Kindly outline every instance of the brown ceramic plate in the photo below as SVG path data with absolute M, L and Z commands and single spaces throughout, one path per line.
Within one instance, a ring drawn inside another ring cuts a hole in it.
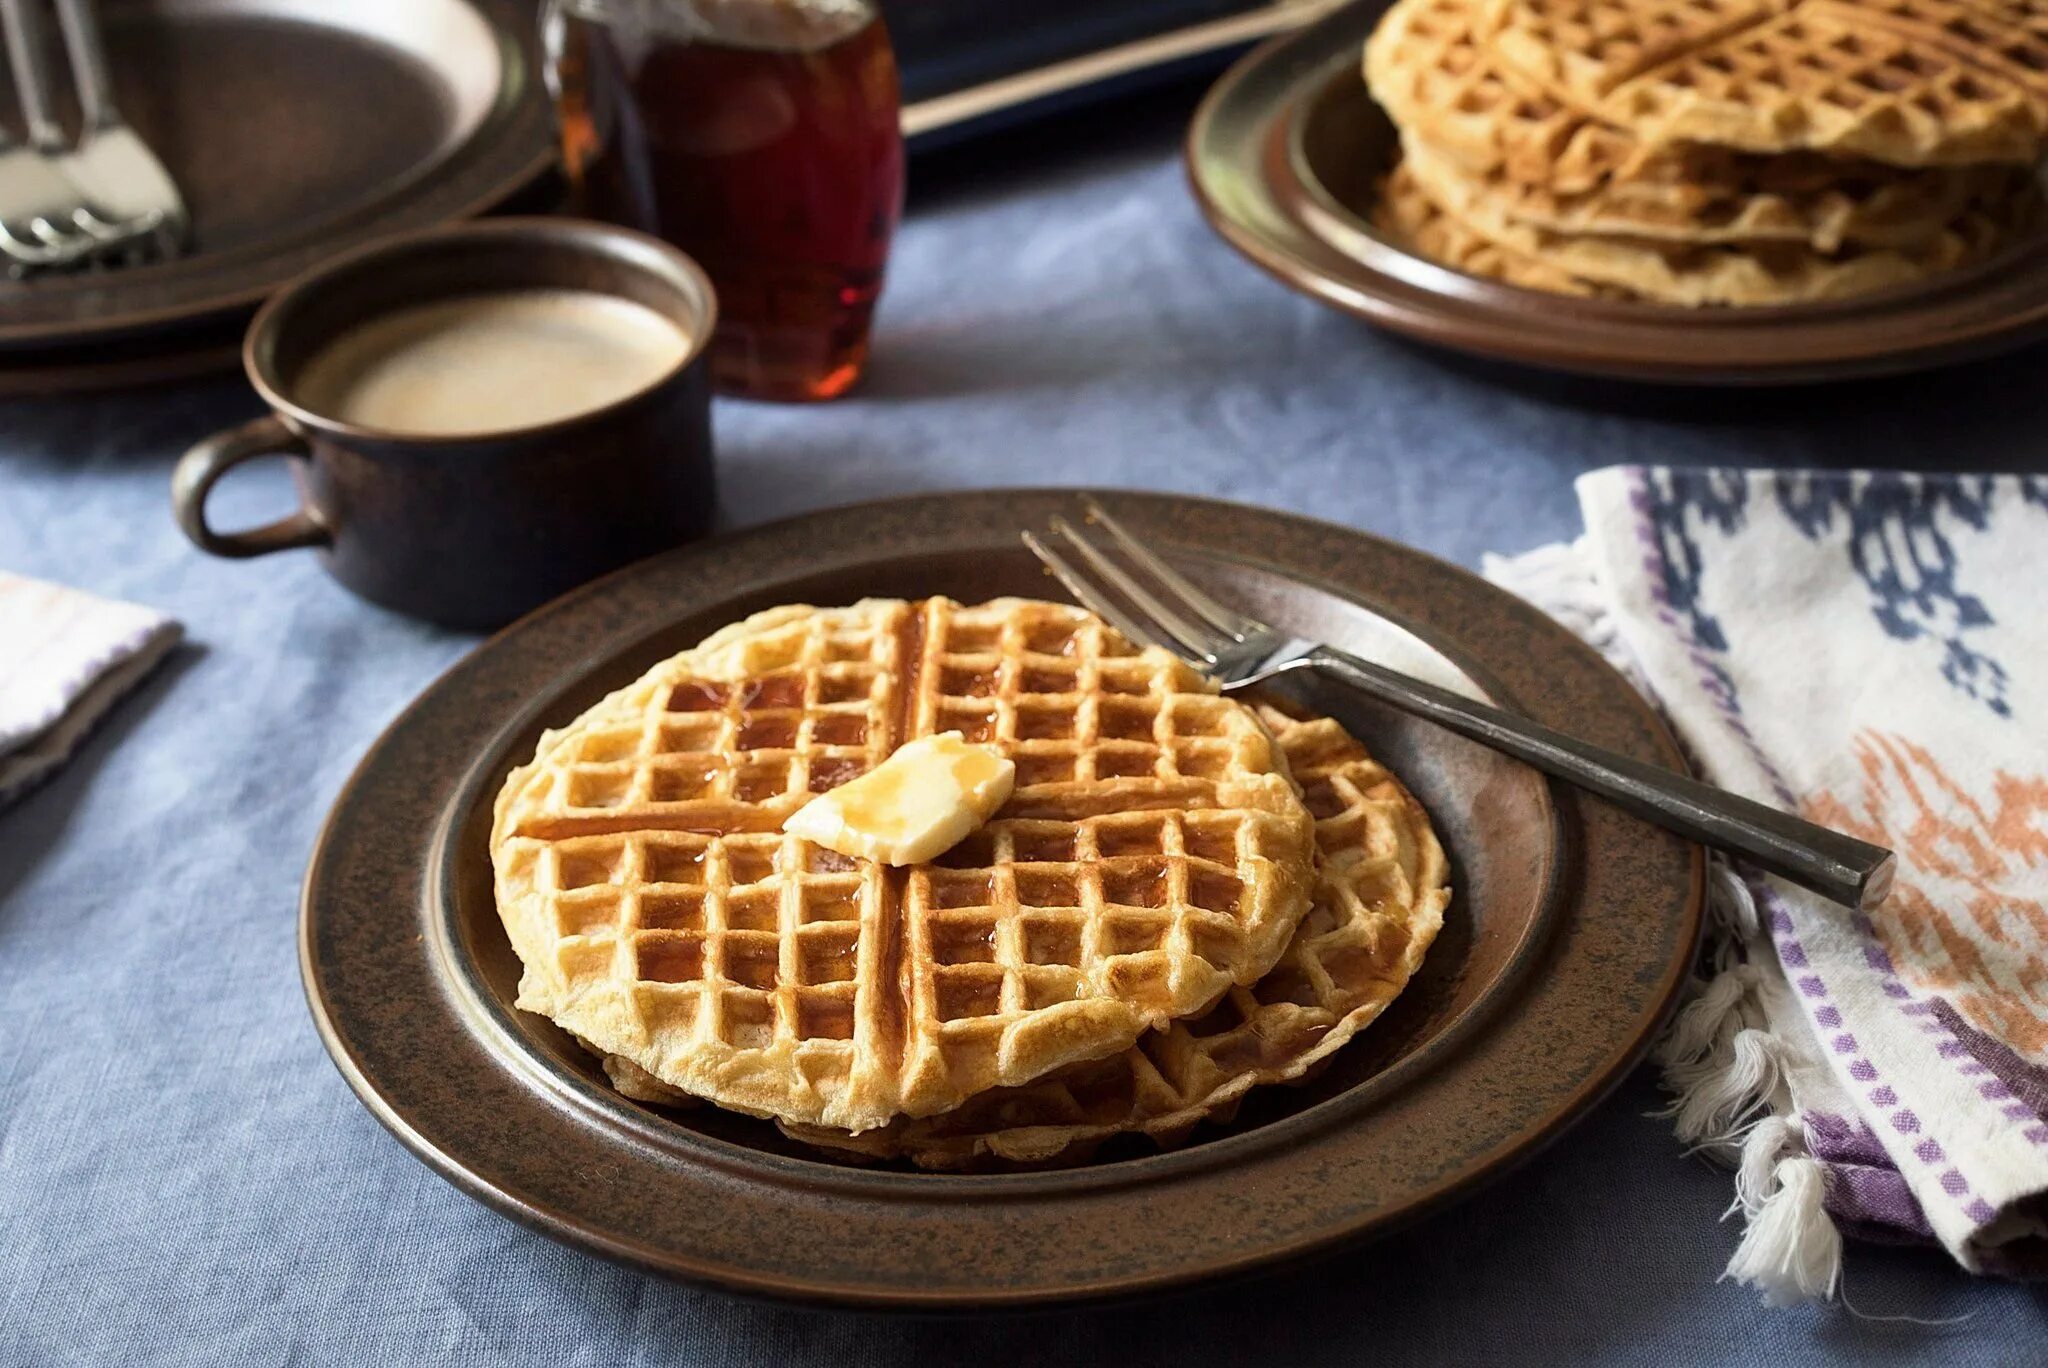
M 1919 369 L 2004 350 L 2048 335 L 2048 237 L 2035 237 L 1980 265 L 1913 286 L 1830 303 L 1758 309 L 1695 309 L 1578 299 L 1521 289 L 1449 270 L 1388 243 L 1367 223 L 1379 175 L 1392 163 L 1395 130 L 1366 91 L 1360 69 L 1363 43 L 1392 0 L 1364 0 L 1253 51 L 1221 78 L 1197 111 L 1185 143 L 1188 171 L 1201 208 L 1226 240 L 1282 282 L 1335 307 L 1411 337 L 1494 359 L 1583 374 L 1689 384 L 1772 384 L 1848 378 Z
M 1534 1149 L 1595 1103 L 1640 1055 L 1682 981 L 1700 929 L 1702 862 L 1698 849 L 1581 799 L 1480 748 L 1355 699 L 1316 696 L 1400 772 L 1430 809 L 1452 860 L 1456 897 L 1423 972 L 1388 1014 L 1307 1087 L 1271 1090 L 1179 1152 L 1112 1147 L 1085 1169 L 967 1177 L 845 1166 L 784 1140 L 769 1124 L 708 1108 L 661 1112 L 619 1098 L 584 1052 L 549 1023 L 512 1009 L 519 969 L 494 911 L 487 844 L 492 802 L 507 770 L 530 755 L 536 739 L 656 661 L 741 615 L 779 602 L 943 593 L 965 600 L 1056 592 L 1016 537 L 1074 502 L 1055 490 L 924 496 L 814 514 L 665 554 L 569 595 L 491 639 L 431 687 L 372 748 L 341 795 L 316 847 L 303 892 L 300 955 L 310 1003 L 330 1053 L 367 1106 L 416 1154 L 467 1192 L 550 1236 L 656 1272 L 805 1301 L 922 1308 L 984 1307 L 1111 1297 L 1237 1273 L 1331 1249 L 1430 1212 Z M 1656 717 L 1598 656 L 1522 602 L 1426 555 L 1334 526 L 1229 504 L 1158 495 L 1103 494 L 1105 502 L 1203 584 L 1276 620 L 1435 675 L 1624 752 L 1676 767 L 1680 759 Z
M 143 372 L 162 374 L 182 348 L 166 334 L 244 313 L 272 289 L 330 255 L 381 234 L 473 215 L 498 204 L 545 172 L 553 158 L 547 102 L 539 84 L 533 5 L 527 0 L 198 0 L 116 0 L 105 7 L 105 24 L 120 108 L 172 170 L 193 217 L 193 251 L 178 259 L 121 269 L 0 282 L 0 369 L 60 383 L 87 349 L 118 341 Z M 111 378 L 119 368 L 85 358 L 76 363 Z

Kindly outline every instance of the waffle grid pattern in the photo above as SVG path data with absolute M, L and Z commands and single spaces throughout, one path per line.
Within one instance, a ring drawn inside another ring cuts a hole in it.
M 1838 298 L 1911 282 L 1979 260 L 2037 225 L 2042 192 L 2030 169 L 2048 137 L 2048 5 L 2036 0 L 1442 0 L 1400 0 L 1366 45 L 1366 79 L 1401 131 L 1412 174 L 1389 181 L 1375 222 L 1395 240 L 1456 268 L 1558 293 L 1619 295 L 1692 306 L 1784 304 Z
M 528 968 L 521 1003 L 555 1018 L 622 1066 L 748 1112 L 862 1125 L 948 1105 L 997 1082 L 1019 1083 L 1082 1055 L 1114 1052 L 1149 1026 L 1202 1006 L 1271 965 L 1306 904 L 1311 833 L 1267 736 L 1249 714 L 1164 653 L 1138 651 L 1078 610 L 1014 600 L 967 610 L 936 599 L 920 606 L 878 601 L 843 610 L 779 609 L 715 636 L 543 740 L 535 762 L 507 781 L 494 840 L 502 913 Z M 1020 766 L 1020 785 L 1002 817 L 934 867 L 897 872 L 828 852 L 779 830 L 803 801 L 878 764 L 902 737 L 954 729 L 1009 752 Z
M 1629 79 L 1771 19 L 1785 7 L 1782 0 L 1545 0 L 1487 0 L 1494 13 L 1492 45 L 1512 65 L 1584 111 L 1597 110 L 1600 100 Z
M 1283 747 L 1316 821 L 1318 877 L 1314 903 L 1276 966 L 1252 985 L 1233 987 L 1211 1011 L 1153 1033 L 1116 1058 L 1079 1063 L 1031 1084 L 975 1097 L 953 1112 L 854 1136 L 808 1127 L 784 1127 L 806 1143 L 874 1159 L 909 1158 L 921 1166 L 941 1169 L 1074 1162 L 1115 1133 L 1138 1130 L 1167 1145 L 1179 1142 L 1201 1119 L 1226 1119 L 1253 1086 L 1302 1080 L 1375 1019 L 1409 982 L 1440 927 L 1449 898 L 1446 861 L 1419 803 L 1340 726 L 1327 719 L 1295 720 L 1270 708 L 1260 714 Z
M 1814 149 L 1906 166 L 2037 161 L 2048 138 L 2048 66 L 2043 66 L 2042 13 L 2034 4 L 1924 0 L 1808 0 L 1804 3 L 1731 6 L 1720 26 L 1685 22 L 1701 0 L 1506 0 L 1496 41 L 1498 51 L 1524 71 L 1561 51 L 1568 62 L 1583 49 L 1552 46 L 1589 32 L 1601 35 L 1582 69 L 1551 87 L 1582 111 L 1641 132 L 1647 140 L 1699 142 L 1764 153 Z M 1642 35 L 1668 22 L 1689 39 L 1654 44 L 1658 61 L 1641 60 Z
M 1805 242 L 1826 253 L 1846 245 L 1911 246 L 1931 239 L 1970 201 L 2004 192 L 2015 174 L 2008 166 L 1909 169 L 1808 154 L 1774 157 L 1703 146 L 1654 146 L 1621 129 L 1569 109 L 1488 51 L 1477 0 L 1411 0 L 1396 6 L 1368 48 L 1367 78 L 1408 139 L 1423 141 L 1485 192 L 1512 221 L 1559 232 L 1711 242 L 1768 241 Z

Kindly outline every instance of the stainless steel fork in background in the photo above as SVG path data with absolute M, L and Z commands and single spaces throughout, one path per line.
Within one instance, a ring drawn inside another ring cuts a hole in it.
M 171 254 L 181 248 L 189 230 L 189 216 L 177 186 L 158 157 L 126 122 L 117 108 L 94 0 L 54 0 L 71 65 L 83 123 L 81 135 L 64 164 L 65 171 L 93 203 L 110 213 L 128 235 L 153 242 L 157 250 Z
M 58 122 L 48 40 L 39 0 L 0 0 L 0 25 L 27 135 L 26 145 L 0 134 L 0 255 L 20 270 L 59 268 L 91 260 L 137 259 L 176 251 L 186 235 L 189 221 L 180 194 L 159 160 L 121 118 L 115 106 L 96 14 L 89 0 L 55 0 L 84 124 L 78 144 L 69 144 Z
M 57 154 L 64 140 L 55 120 L 44 57 L 44 32 L 33 0 L 0 0 L 0 26 L 28 140 L 18 142 L 0 129 L 0 254 L 22 269 L 68 266 L 85 258 L 96 246 L 95 224 L 104 224 L 75 184 L 59 168 Z
M 1656 766 L 1624 756 L 1318 642 L 1292 636 L 1216 601 L 1148 550 L 1090 499 L 1086 518 L 1108 536 L 1088 535 L 1061 517 L 1051 521 L 1060 549 L 1025 531 L 1024 542 L 1082 602 L 1134 640 L 1170 649 L 1232 692 L 1298 670 L 1312 670 L 1533 766 L 1682 836 L 1745 858 L 1759 867 L 1852 908 L 1872 907 L 1888 894 L 1896 862 L 1892 852 Z

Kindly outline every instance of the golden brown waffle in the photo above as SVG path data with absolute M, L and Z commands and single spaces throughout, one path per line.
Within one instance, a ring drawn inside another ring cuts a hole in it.
M 1473 175 L 1457 165 L 1458 174 L 1477 184 L 1502 219 L 1553 233 L 1639 239 L 1685 245 L 1788 243 L 1830 254 L 1857 247 L 1917 248 L 1936 242 L 1971 205 L 2002 200 L 2025 191 L 2031 172 L 2001 165 L 1901 169 L 1797 153 L 1771 158 L 1723 157 L 1719 174 L 1611 179 L 1586 192 L 1564 193 L 1497 173 Z
M 1381 181 L 1371 220 L 1380 233 L 1396 245 L 1455 270 L 1517 286 L 1560 294 L 1626 299 L 1626 291 L 1581 280 L 1547 262 L 1499 246 L 1453 220 L 1423 194 L 1403 162 Z
M 1489 43 L 1504 61 L 1573 109 L 1635 133 L 1646 144 L 1701 143 L 1763 153 L 1818 150 L 1907 166 L 1985 162 L 2034 163 L 2048 148 L 2048 8 L 2036 0 L 1491 0 Z
M 909 1157 L 922 1167 L 945 1169 L 1074 1161 L 1114 1134 L 1137 1131 L 1165 1144 L 1177 1143 L 1202 1119 L 1227 1117 L 1254 1086 L 1303 1080 L 1378 1016 L 1406 986 L 1438 932 L 1449 897 L 1446 860 L 1419 803 L 1333 720 L 1296 721 L 1272 709 L 1262 709 L 1317 817 L 1318 877 L 1314 906 L 1276 967 L 1255 985 L 1237 988 L 1200 1019 L 1175 1022 L 1119 1055 L 1070 1067 L 1028 1086 L 983 1094 L 951 1112 L 854 1136 L 815 1128 L 784 1126 L 807 1143 L 873 1158 Z
M 1798 243 L 1736 243 L 1704 246 L 1633 238 L 1562 234 L 1514 221 L 1503 197 L 1419 140 L 1406 144 L 1403 162 L 1418 189 L 1447 217 L 1470 233 L 1520 258 L 1538 261 L 1568 277 L 1624 289 L 1642 298 L 1680 305 L 1777 305 L 1840 298 L 1917 281 L 1982 258 L 2005 243 L 2024 220 L 2019 214 L 2026 201 L 1967 208 L 1930 239 L 1906 246 L 1822 253 Z M 2023 181 L 2018 188 L 2030 198 L 2039 194 Z
M 1254 715 L 1163 651 L 1138 649 L 1080 609 L 1012 598 L 970 608 L 940 600 L 772 609 L 719 632 L 542 738 L 534 761 L 511 774 L 499 798 L 492 842 L 500 914 L 526 969 L 518 1005 L 551 1018 L 614 1062 L 613 1076 L 659 1083 L 752 1114 L 860 1130 L 953 1107 L 974 1094 L 1126 1048 L 1141 1032 L 1196 1011 L 1272 967 L 1308 906 L 1313 878 L 1313 828 L 1275 746 Z M 808 799 L 867 770 L 909 737 L 950 730 L 998 747 L 1017 764 L 1017 789 L 995 820 L 932 865 L 895 870 L 825 852 L 779 830 Z
M 1382 19 L 1365 47 L 1364 70 L 1371 94 L 1399 127 L 1423 137 L 1476 174 L 1501 174 L 1568 193 L 1594 188 L 1612 178 L 1642 175 L 1653 152 L 1623 130 L 1609 127 L 1567 106 L 1497 60 L 1486 43 L 1487 0 L 1400 0 Z
M 1479 180 L 1505 220 L 1556 233 L 1648 238 L 1683 243 L 1792 242 L 1832 254 L 1846 246 L 1919 246 L 1933 241 L 1970 200 L 1994 194 L 2024 173 L 2004 166 L 1904 169 L 1807 153 L 1769 157 L 1704 148 L 1652 148 L 1626 132 L 1572 112 L 1491 56 L 1480 33 L 1482 0 L 1405 0 L 1392 11 L 1368 48 L 1368 76 L 1411 142 L 1421 140 L 1471 179 Z

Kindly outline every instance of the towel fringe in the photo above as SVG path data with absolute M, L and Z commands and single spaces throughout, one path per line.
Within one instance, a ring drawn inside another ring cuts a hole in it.
M 1723 1217 L 1741 1211 L 1747 1221 L 1754 1221 L 1777 1188 L 1774 1179 L 1776 1166 L 1784 1159 L 1805 1153 L 1803 1127 L 1794 1119 L 1768 1114 L 1750 1124 L 1742 1141 L 1735 1179 L 1735 1199 Z
M 1695 980 L 1696 991 L 1674 1019 L 1653 1055 L 1666 1070 L 1700 1064 L 1722 1046 L 1732 1043 L 1732 1032 L 1724 1029 L 1731 1020 L 1739 1020 L 1744 1003 L 1754 1001 L 1757 971 L 1746 965 L 1738 965 L 1709 980 Z
M 1804 1153 L 1802 1142 L 1799 1153 L 1777 1160 L 1770 1168 L 1769 1192 L 1763 1194 L 1721 1278 L 1758 1290 L 1765 1306 L 1788 1307 L 1818 1298 L 1833 1300 L 1837 1293 L 1841 1276 L 1842 1238 L 1825 1210 L 1826 1173 L 1821 1162 Z
M 1768 1116 L 1782 1080 L 1782 1045 L 1765 1030 L 1747 1026 L 1734 1032 L 1725 1053 L 1719 1052 L 1698 1064 L 1666 1070 L 1667 1085 L 1676 1085 L 1679 1093 L 1664 1115 L 1672 1119 L 1675 1134 L 1695 1152 L 1704 1152 L 1729 1166 L 1739 1163 L 1743 1141 L 1761 1113 Z
M 1825 1208 L 1826 1166 L 1809 1154 L 1785 1084 L 1786 1048 L 1770 1031 L 1761 996 L 1762 969 L 1745 961 L 1743 947 L 1761 934 L 1753 895 L 1723 860 L 1715 860 L 1708 871 L 1708 976 L 1676 1017 L 1655 1053 L 1673 1101 L 1661 1112 L 1691 1149 L 1735 1168 L 1735 1198 L 1726 1215 L 1743 1214 L 1746 1228 L 1723 1276 L 1759 1291 L 1766 1306 L 1784 1306 L 1835 1296 L 1841 1272 L 1842 1240 Z

